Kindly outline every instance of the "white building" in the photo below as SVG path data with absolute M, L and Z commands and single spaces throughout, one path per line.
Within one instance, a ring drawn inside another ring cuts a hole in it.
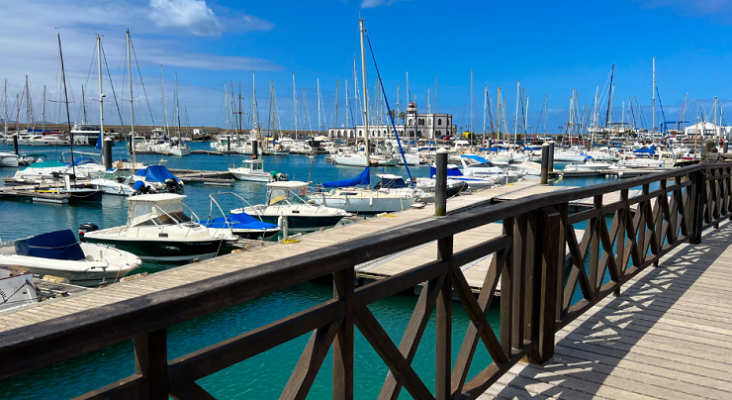
M 419 137 L 417 138 L 432 139 L 437 137 L 456 134 L 456 127 L 453 123 L 453 118 L 451 114 L 440 114 L 436 113 L 424 114 L 418 113 L 415 103 L 409 103 L 408 107 L 406 111 L 405 124 L 395 124 L 398 133 L 400 137 L 405 139 Z M 328 136 L 333 139 L 364 139 L 364 126 L 361 125 L 354 128 L 328 128 Z M 369 136 L 371 139 L 394 138 L 394 130 L 391 124 L 389 123 L 385 125 L 369 125 Z
M 717 137 L 724 136 L 732 127 L 725 127 L 716 125 L 712 123 L 706 122 L 700 122 L 690 126 L 687 126 L 684 130 L 685 136 L 694 136 L 698 133 L 700 136 L 704 136 L 708 137 L 712 136 Z

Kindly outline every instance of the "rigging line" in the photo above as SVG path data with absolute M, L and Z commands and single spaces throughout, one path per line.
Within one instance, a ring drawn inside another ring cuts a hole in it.
M 100 41 L 101 52 L 103 57 L 109 79 L 111 90 L 112 88 L 114 102 L 118 113 L 118 116 L 120 120 L 120 124 L 122 131 L 123 136 L 127 139 L 126 136 L 125 127 L 124 123 L 122 119 L 121 111 L 119 105 L 117 101 L 116 92 L 115 92 L 111 75 L 108 64 L 107 63 L 106 54 Z
M 366 31 L 366 38 L 368 42 L 378 79 L 384 98 L 385 103 L 389 117 L 399 148 L 409 179 L 411 187 L 413 188 L 415 187 L 414 183 L 409 166 L 407 162 L 395 124 L 393 114 L 392 114 L 381 78 L 380 74 L 368 33 Z M 418 129 L 418 125 L 415 125 L 415 129 Z M 367 136 L 368 138 L 368 131 Z
M 96 57 L 97 51 L 96 43 L 95 43 L 93 52 L 89 67 L 89 72 L 88 70 L 87 78 L 85 82 L 84 87 L 86 87 L 88 92 L 89 85 L 89 81 L 94 63 Z M 84 102 L 81 109 L 77 111 L 77 119 L 80 119 L 79 116 L 82 112 L 84 107 L 86 107 L 86 105 Z
M 135 51 L 134 43 L 130 39 L 130 43 L 132 51 L 132 55 L 134 56 L 136 65 L 140 79 L 141 84 L 146 101 L 148 109 L 150 114 L 152 127 L 156 126 L 155 125 L 153 114 L 151 108 L 144 84 L 144 83 L 136 54 L 136 49 Z

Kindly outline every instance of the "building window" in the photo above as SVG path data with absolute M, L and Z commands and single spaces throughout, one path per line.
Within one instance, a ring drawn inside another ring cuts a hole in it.
M 362 130 L 359 130 L 359 137 L 363 137 L 363 133 Z
M 418 124 L 420 125 L 424 125 L 424 119 L 419 119 Z
M 438 119 L 438 125 L 440 125 L 441 127 L 442 123 L 442 119 L 440 119 L 442 118 Z
M 441 134 L 441 130 L 440 132 L 439 130 L 435 132 L 436 136 L 440 136 Z

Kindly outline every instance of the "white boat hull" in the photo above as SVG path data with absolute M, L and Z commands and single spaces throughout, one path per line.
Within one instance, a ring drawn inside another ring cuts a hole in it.
M 312 196 L 311 198 L 317 203 L 329 207 L 342 209 L 350 213 L 357 213 L 372 214 L 388 212 L 395 212 L 410 208 L 412 204 L 417 200 L 413 197 L 393 198 L 356 198 L 345 196 L 336 198 L 327 196 L 319 197 Z
M 245 171 L 241 171 L 241 169 L 235 168 L 229 168 L 229 172 L 233 175 L 235 179 L 245 181 L 263 182 L 267 182 L 271 181 L 271 175 L 268 173 L 254 173 Z
M 339 155 L 334 158 L 336 164 L 341 165 L 352 166 L 365 167 L 369 166 L 369 160 L 363 155 Z
M 17 167 L 19 166 L 18 157 L 17 155 L 12 153 L 0 152 L 0 167 Z

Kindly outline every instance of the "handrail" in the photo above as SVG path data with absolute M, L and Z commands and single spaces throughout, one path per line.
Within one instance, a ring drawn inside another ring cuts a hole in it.
M 389 346 L 365 305 L 427 281 L 419 302 L 428 308 L 437 307 L 438 329 L 451 326 L 444 311 L 453 296 L 439 297 L 437 293 L 455 289 L 473 321 L 483 328 L 474 332 L 486 343 L 496 366 L 484 370 L 469 382 L 465 382 L 471 358 L 461 353 L 458 360 L 469 360 L 452 370 L 452 381 L 463 396 L 474 398 L 525 354 L 531 362 L 544 363 L 553 356 L 554 333 L 610 293 L 618 293 L 622 284 L 680 243 L 701 241 L 701 231 L 732 215 L 732 163 L 696 165 L 616 182 L 534 196 L 443 217 L 328 246 L 309 252 L 111 304 L 5 332 L 0 343 L 0 358 L 14 362 L 0 363 L 0 380 L 132 338 L 141 343 L 156 339 L 167 327 L 333 273 L 335 299 L 328 317 L 321 319 L 302 357 L 315 357 L 331 346 L 339 349 L 338 364 L 348 358 L 343 352 L 353 351 L 353 342 L 344 341 L 355 324 L 393 371 L 399 371 L 399 379 L 390 374 L 385 385 L 395 391 L 404 386 L 412 395 L 423 393 L 422 385 L 409 366 L 410 362 Z M 438 240 L 439 259 L 354 291 L 353 284 L 354 266 Z M 453 255 L 452 238 L 458 233 L 503 220 L 503 235 Z M 476 301 L 458 267 L 491 254 L 495 254 L 481 295 Z M 164 393 L 200 387 L 177 374 L 156 383 L 143 371 L 119 384 L 139 389 L 139 385 L 163 385 Z M 491 329 L 481 314 L 490 306 L 498 280 L 502 278 L 501 329 L 500 341 L 484 329 Z M 570 220 L 567 210 L 569 201 L 592 197 L 595 207 Z M 257 343 L 254 331 L 226 341 L 227 345 Z M 259 329 L 271 333 L 282 332 L 283 324 L 291 324 L 293 316 Z M 211 357 L 222 352 L 223 342 L 197 352 L 201 358 Z M 571 224 L 589 219 L 585 235 L 579 241 Z M 540 317 L 540 323 L 525 325 L 524 306 Z M 621 201 L 603 205 L 602 195 L 620 191 Z M 315 325 L 316 308 L 296 314 Z M 565 288 L 562 266 L 568 259 L 573 267 Z M 582 290 L 583 299 L 575 304 L 570 303 L 576 286 Z M 348 380 L 347 369 L 334 367 L 334 376 Z M 308 387 L 309 377 L 298 366 L 300 384 Z M 639 186 L 644 189 L 638 197 L 628 198 L 628 190 Z M 610 228 L 604 222 L 605 213 L 616 213 Z M 229 355 L 223 364 L 241 361 L 243 356 Z M 597 263 L 602 254 L 608 255 L 605 267 Z M 658 190 L 650 191 L 650 183 L 661 182 Z M 602 282 L 606 270 L 611 276 L 611 282 Z M 585 272 L 585 262 L 590 262 L 589 275 Z M 520 278 L 534 275 L 534 282 Z M 630 206 L 638 207 L 633 217 Z

